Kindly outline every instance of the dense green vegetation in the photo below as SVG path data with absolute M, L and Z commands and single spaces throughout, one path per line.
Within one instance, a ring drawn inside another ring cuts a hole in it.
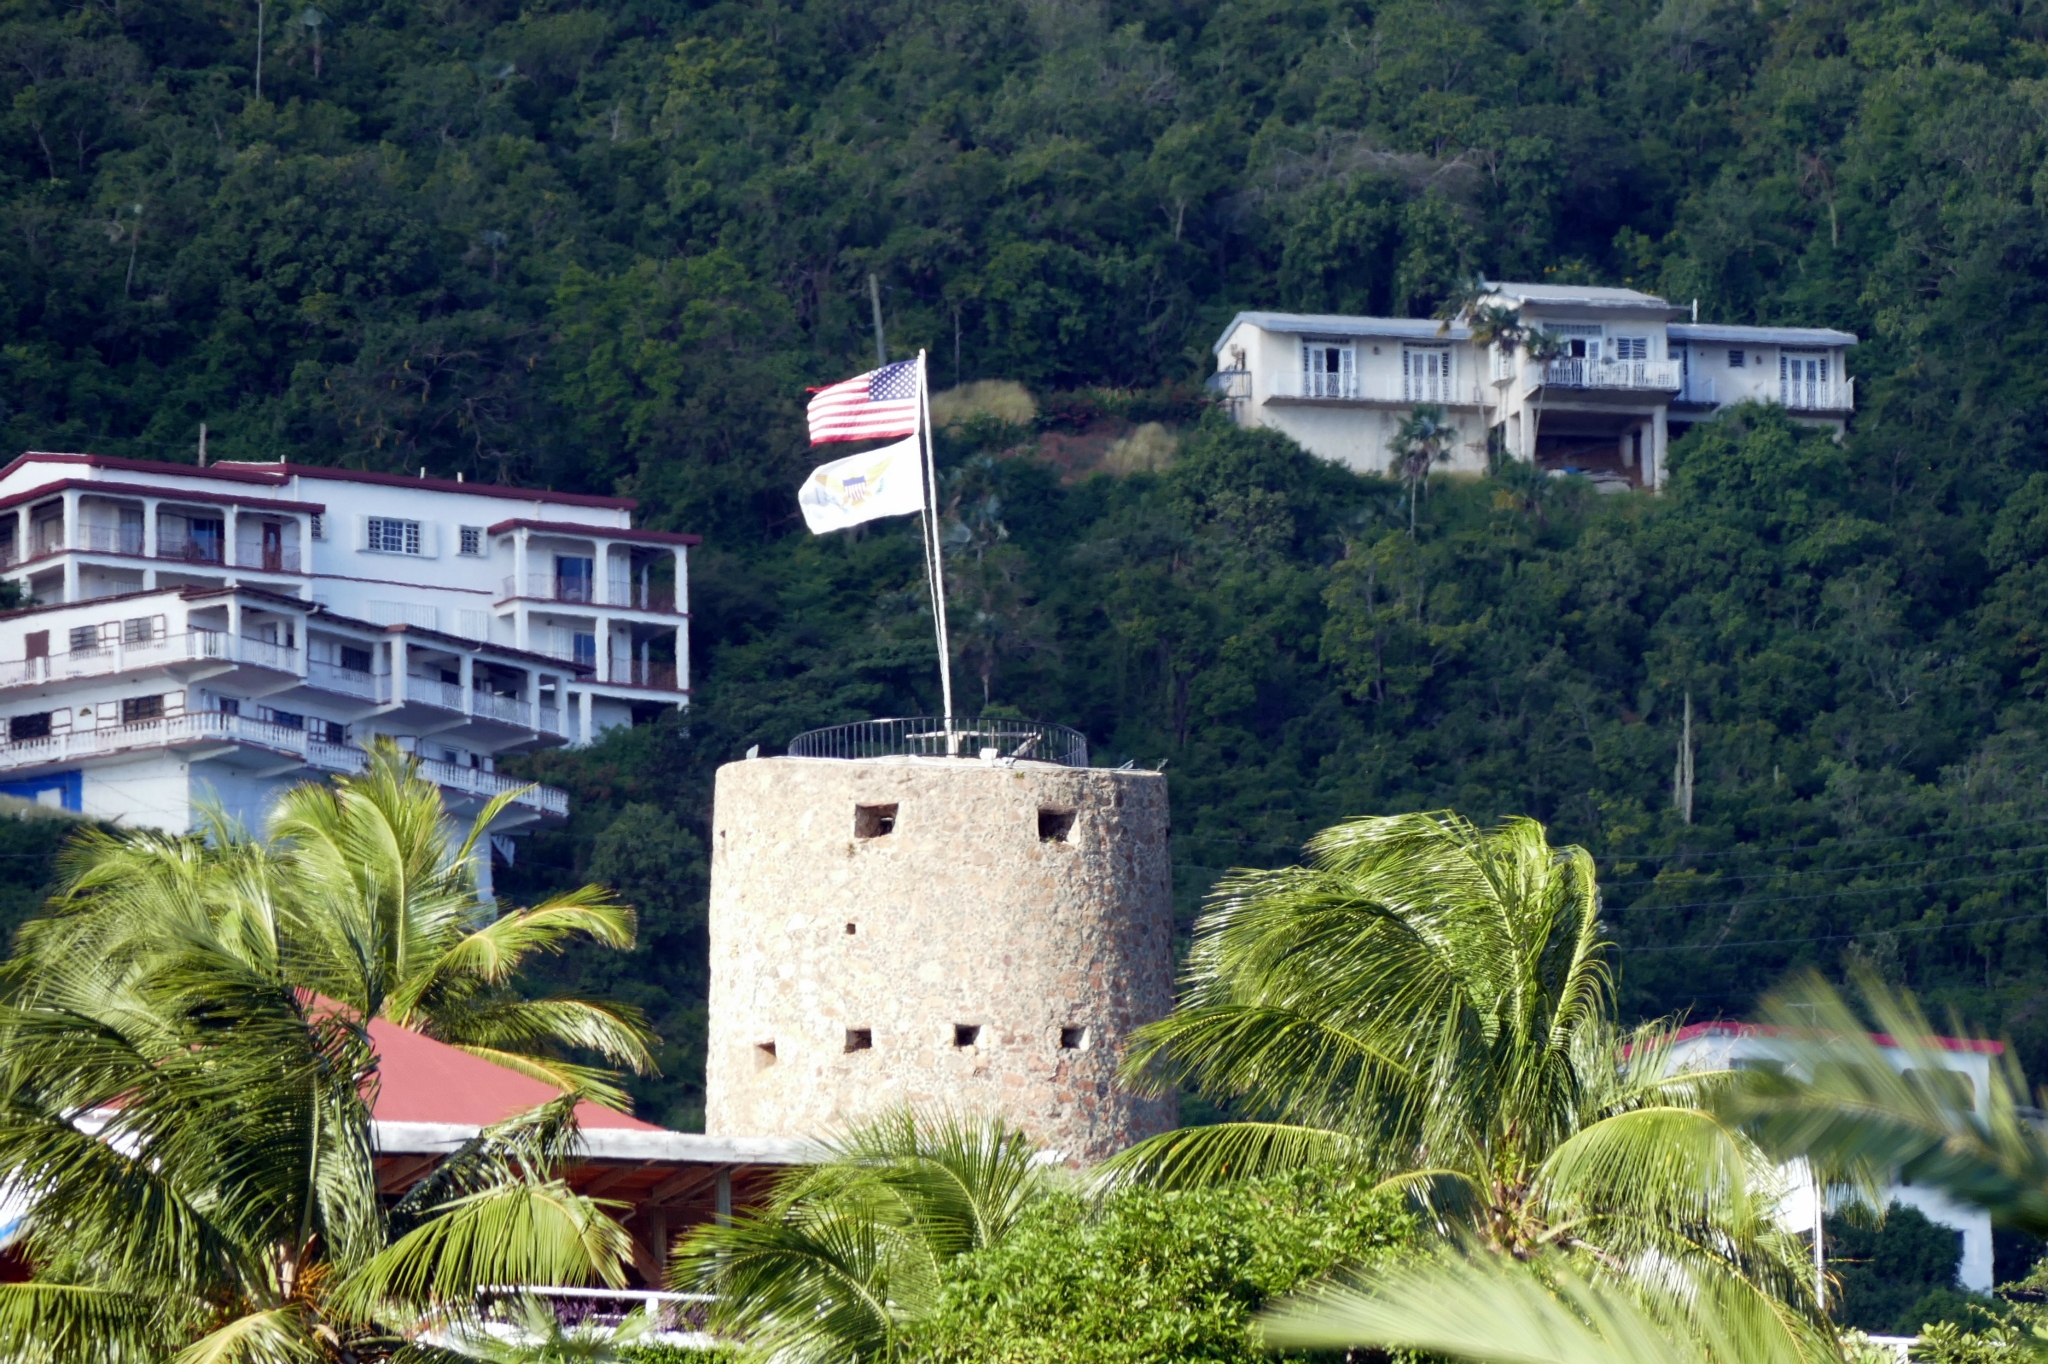
M 633 966 L 569 959 L 562 974 L 646 1005 L 670 1041 L 646 1110 L 685 1123 L 698 1111 L 703 827 L 714 764 L 819 723 L 933 705 L 913 529 L 899 523 L 814 542 L 795 519 L 801 393 L 866 361 L 865 275 L 879 276 L 893 350 L 931 346 L 939 379 L 1016 378 L 1042 395 L 1038 430 L 974 424 L 946 444 L 964 691 L 1084 727 L 1109 760 L 1170 761 L 1183 908 L 1229 866 L 1284 864 L 1309 832 L 1347 814 L 1453 805 L 1477 819 L 1529 813 L 1599 858 L 1629 1011 L 1739 1012 L 1788 965 L 1860 961 L 2020 1043 L 2032 1071 L 2047 1070 L 2041 608 L 2048 599 L 2048 483 L 2039 449 L 2048 226 L 2039 201 L 2048 20 L 2036 7 L 1941 0 L 1508 4 L 1508 0 L 1069 0 L 918 4 L 334 0 L 325 6 L 12 0 L 0 12 L 0 428 L 8 445 L 188 458 L 203 420 L 216 457 L 283 456 L 635 493 L 647 524 L 706 532 L 693 595 L 700 705 L 692 718 L 537 766 L 579 794 L 579 814 L 506 876 L 517 895 L 599 874 L 641 903 L 645 947 Z M 1398 489 L 1314 465 L 1280 443 L 1200 429 L 1167 473 L 1063 481 L 1030 453 L 1099 417 L 1180 419 L 1220 324 L 1241 306 L 1427 311 L 1470 269 L 1656 287 L 1716 320 L 1821 323 L 1858 331 L 1859 418 L 1840 448 L 1757 414 L 1690 438 L 1661 502 L 1521 480 L 1433 489 L 1411 542 Z M 1667 796 L 1685 694 L 1700 714 L 1696 823 L 1682 824 Z

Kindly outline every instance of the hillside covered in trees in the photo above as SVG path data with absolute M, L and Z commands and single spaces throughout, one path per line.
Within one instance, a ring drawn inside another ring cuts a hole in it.
M 648 1114 L 688 1123 L 698 1106 L 705 823 L 715 765 L 814 725 L 935 704 L 915 529 L 902 522 L 814 541 L 796 518 L 803 390 L 872 363 L 865 278 L 879 277 L 892 351 L 932 350 L 937 381 L 1017 380 L 1040 396 L 1032 422 L 969 421 L 942 445 L 962 691 L 994 706 L 1080 725 L 1108 760 L 1169 764 L 1184 911 L 1225 866 L 1286 861 L 1308 833 L 1346 814 L 1453 806 L 1478 819 L 1527 812 L 1600 856 L 1628 1009 L 1736 1014 L 1788 968 L 1862 963 L 2017 1041 L 2032 1071 L 2048 1074 L 2048 454 L 2048 217 L 2048 11 L 1937 0 L 1246 0 L 532 4 L 399 0 L 10 0 L 0 11 L 0 430 L 6 446 L 190 459 L 203 421 L 216 458 L 294 458 L 636 495 L 644 524 L 705 534 L 693 586 L 698 704 L 690 717 L 533 765 L 580 797 L 571 827 L 536 839 L 500 883 L 516 895 L 594 875 L 642 907 L 644 949 L 626 960 L 564 959 L 556 975 L 642 1003 L 668 1036 L 667 1076 L 644 1090 Z M 1634 285 L 1700 304 L 1701 318 L 1850 328 L 1860 414 L 1840 447 L 1763 412 L 1739 414 L 1680 443 L 1667 496 L 1612 496 L 1520 474 L 1433 488 L 1411 541 L 1401 492 L 1199 414 L 1210 341 L 1240 307 L 1428 314 L 1466 273 Z M 1178 456 L 1090 473 L 1060 452 L 1153 417 L 1178 427 Z M 1694 822 L 1672 808 L 1671 778 L 1688 693 L 1699 747 Z

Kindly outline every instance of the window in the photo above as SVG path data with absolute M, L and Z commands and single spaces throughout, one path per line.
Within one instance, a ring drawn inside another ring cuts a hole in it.
M 310 524 L 311 538 L 315 540 L 326 540 L 324 518 L 324 514 L 315 513 L 310 515 Z
M 955 1024 L 954 1029 L 954 1047 L 959 1048 L 971 1048 L 977 1046 L 982 1030 L 981 1024 Z
M 306 729 L 306 717 L 302 714 L 265 707 L 262 711 L 262 718 L 267 722 L 292 729 L 301 730 Z
M 1090 1043 L 1090 1029 L 1084 1025 L 1067 1025 L 1060 1030 L 1060 1049 L 1065 1050 L 1086 1050 Z
M 157 720 L 163 717 L 164 699 L 162 695 L 127 698 L 121 702 L 121 723 L 126 724 Z
M 11 743 L 50 737 L 52 715 L 49 711 L 11 717 L 8 721 L 8 738 Z
M 421 554 L 421 527 L 419 521 L 372 517 L 367 520 L 366 548 L 373 552 L 396 553 L 415 555 Z
M 474 557 L 483 555 L 483 528 L 472 526 L 461 526 L 459 533 L 460 554 Z
M 881 805 L 856 805 L 855 838 L 868 839 L 892 834 L 896 824 L 899 806 L 895 804 Z
M 872 1029 L 866 1028 L 847 1028 L 845 1032 L 844 1051 L 850 1053 L 873 1049 Z
M 45 630 L 26 633 L 24 637 L 25 651 L 25 658 L 30 659 L 47 658 L 49 654 L 49 632 Z
M 578 666 L 594 668 L 596 664 L 596 636 L 591 633 L 575 633 L 573 637 L 573 661 Z
M 316 737 L 331 745 L 343 745 L 346 741 L 346 728 L 342 723 L 333 721 L 313 721 L 312 731 Z
M 1041 842 L 1071 842 L 1076 816 L 1075 810 L 1046 807 L 1041 807 L 1038 813 L 1038 834 Z
M 228 697 L 218 697 L 216 707 L 220 714 L 239 716 L 241 707 L 240 698 Z
M 847 922 L 844 927 L 846 935 L 851 936 L 857 934 L 857 925 L 853 922 Z
M 1743 368 L 1746 364 L 1746 354 L 1744 350 L 1738 349 L 1730 349 L 1727 355 L 1727 363 L 1729 368 Z
M 1352 346 L 1321 343 L 1306 343 L 1302 352 L 1302 397 L 1356 398 L 1357 392 L 1355 351 Z
M 761 1070 L 775 1065 L 778 1059 L 777 1045 L 773 1039 L 756 1044 L 753 1050 L 756 1069 Z
M 128 618 L 122 622 L 122 637 L 124 644 L 145 644 L 151 641 L 155 634 L 153 617 Z
M 69 630 L 69 651 L 76 654 L 97 652 L 99 645 L 99 630 L 97 626 L 81 626 Z
M 370 649 L 344 645 L 339 648 L 339 666 L 346 670 L 364 673 L 372 672 L 372 655 Z
M 1618 337 L 1613 339 L 1615 358 L 1626 361 L 1645 361 L 1649 359 L 1647 337 Z

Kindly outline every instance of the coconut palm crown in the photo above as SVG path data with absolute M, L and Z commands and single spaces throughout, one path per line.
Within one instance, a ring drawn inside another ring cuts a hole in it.
M 1126 1071 L 1135 1082 L 1177 1078 L 1237 1107 L 1247 1119 L 1151 1137 L 1109 1163 L 1106 1176 L 1185 1185 L 1329 1164 L 1363 1170 L 1416 1196 L 1455 1240 L 1520 1261 L 1560 1253 L 1598 1273 L 1730 1285 L 1791 1331 L 1816 1315 L 1797 1244 L 1770 1215 L 1780 1188 L 1775 1165 L 1706 1102 L 1729 1083 L 1726 1075 L 1666 1074 L 1664 1028 L 1619 1031 L 1612 1019 L 1593 862 L 1581 848 L 1551 848 L 1540 825 L 1524 818 L 1485 831 L 1450 813 L 1352 819 L 1317 836 L 1306 867 L 1235 873 L 1220 884 L 1199 927 L 1177 1012 L 1137 1033 Z

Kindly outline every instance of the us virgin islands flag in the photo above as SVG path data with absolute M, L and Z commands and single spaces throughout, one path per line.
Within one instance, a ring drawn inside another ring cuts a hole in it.
M 818 535 L 886 516 L 916 513 L 923 509 L 924 497 L 919 438 L 914 435 L 897 443 L 820 465 L 805 482 L 798 497 L 808 528 Z

